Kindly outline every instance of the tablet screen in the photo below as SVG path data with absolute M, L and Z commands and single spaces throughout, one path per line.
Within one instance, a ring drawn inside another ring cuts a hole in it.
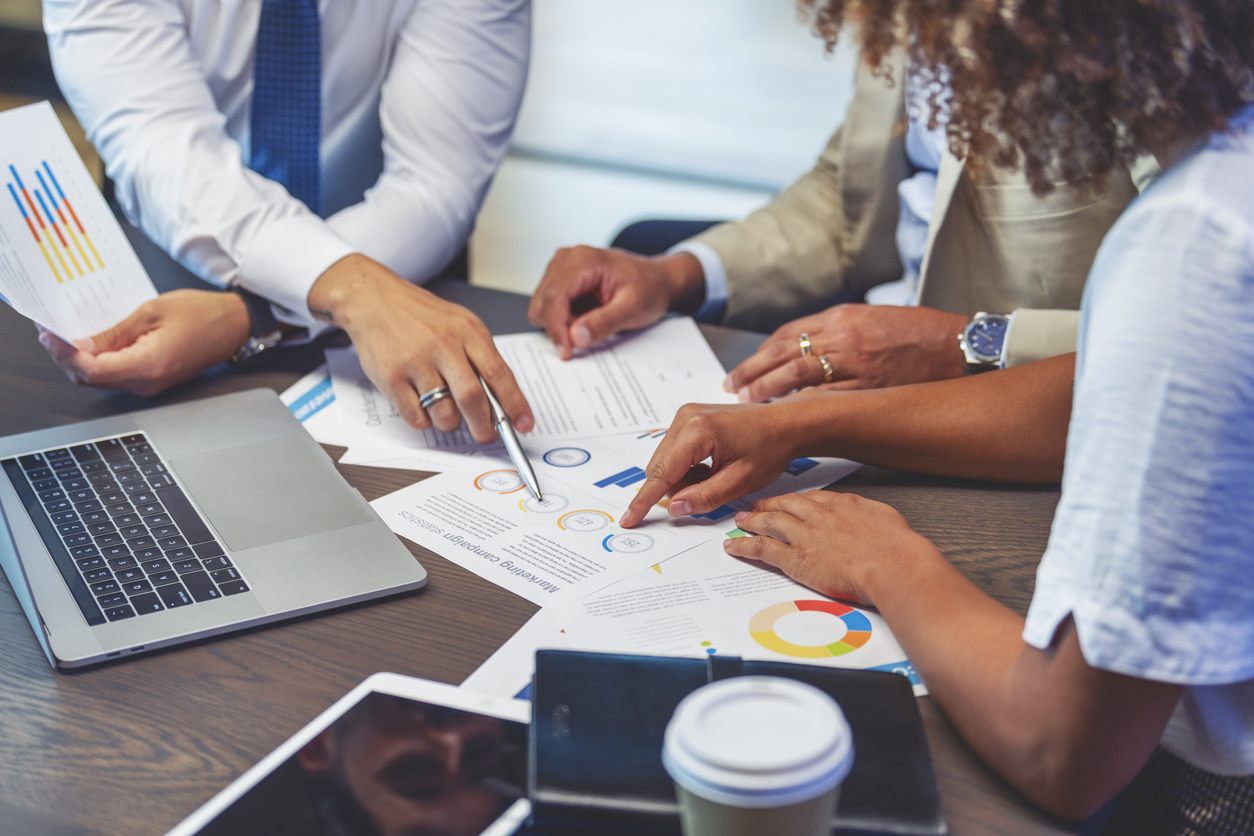
M 293 836 L 474 836 L 481 833 L 515 801 L 525 796 L 526 724 L 372 691 L 198 832 L 207 836 L 242 836 L 282 834 Z

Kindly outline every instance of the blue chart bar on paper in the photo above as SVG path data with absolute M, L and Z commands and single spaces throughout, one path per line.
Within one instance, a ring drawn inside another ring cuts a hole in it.
M 735 513 L 735 509 L 728 505 L 724 505 L 719 507 L 712 511 L 705 514 L 693 515 L 693 518 L 706 518 L 715 521 L 719 520 Z
M 813 468 L 818 466 L 819 462 L 808 458 L 800 458 L 791 462 L 786 471 L 790 475 L 797 476 Z
M 604 488 L 613 485 L 621 487 L 627 487 L 645 479 L 646 475 L 643 469 L 636 467 L 632 467 L 628 469 L 613 475 L 594 483 L 597 488 Z

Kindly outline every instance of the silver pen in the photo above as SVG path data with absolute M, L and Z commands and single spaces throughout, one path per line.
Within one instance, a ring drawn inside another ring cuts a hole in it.
M 519 439 L 508 417 L 489 386 L 480 374 L 479 379 L 489 400 L 493 416 L 493 420 L 511 459 L 525 483 L 538 501 L 543 501 L 536 475 L 522 447 Z

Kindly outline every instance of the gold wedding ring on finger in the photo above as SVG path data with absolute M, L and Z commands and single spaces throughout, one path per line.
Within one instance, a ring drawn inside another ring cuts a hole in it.
M 812 346 L 808 333 L 802 333 L 799 337 L 799 344 L 802 356 L 808 356 L 812 354 L 811 344 Z
M 819 355 L 818 359 L 823 369 L 824 375 L 823 383 L 827 383 L 831 382 L 834 376 L 834 370 L 832 365 L 826 355 Z
M 441 400 L 452 396 L 449 387 L 443 386 L 431 390 L 420 395 L 420 406 L 425 410 L 429 409 L 432 405 Z

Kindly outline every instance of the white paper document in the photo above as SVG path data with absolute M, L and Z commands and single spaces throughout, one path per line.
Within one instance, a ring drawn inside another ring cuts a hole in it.
M 0 300 L 68 341 L 99 334 L 126 318 L 142 303 L 156 297 L 156 290 L 70 141 L 50 104 L 44 102 L 0 113 L 0 175 L 6 184 L 0 197 Z
M 568 361 L 560 360 L 553 345 L 542 332 L 500 336 L 494 341 L 532 407 L 537 426 L 524 438 L 536 441 L 573 440 L 668 428 L 679 407 L 689 402 L 734 403 L 736 397 L 722 390 L 723 368 L 691 318 L 665 320 L 648 329 L 615 338 Z M 349 443 L 351 461 L 358 463 L 423 455 L 433 451 L 460 453 L 479 448 L 464 426 L 454 433 L 412 430 L 362 372 L 354 349 L 326 352 Z
M 587 598 L 558 608 L 543 608 L 461 684 L 473 691 L 527 699 L 537 649 L 572 649 L 601 652 L 700 657 L 713 654 L 843 668 L 881 670 L 908 676 L 917 697 L 928 693 L 879 613 L 825 597 L 763 566 L 727 556 L 721 549 L 721 540 L 713 540 L 662 564 L 642 571 Z
M 283 392 L 279 398 L 292 412 L 314 439 L 320 443 L 346 447 L 347 442 L 339 416 L 339 410 L 327 365 L 323 364 Z

